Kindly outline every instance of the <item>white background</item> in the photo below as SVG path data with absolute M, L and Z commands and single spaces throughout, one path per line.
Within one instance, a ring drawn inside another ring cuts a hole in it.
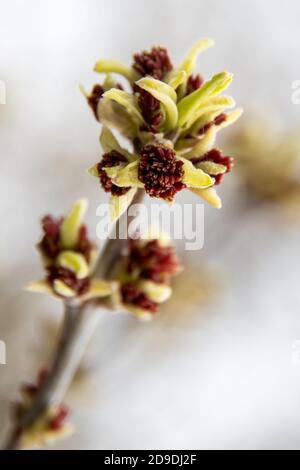
M 21 292 L 21 285 L 42 275 L 34 245 L 40 236 L 39 217 L 46 212 L 62 215 L 77 197 L 88 196 L 91 201 L 89 220 L 93 237 L 96 225 L 95 208 L 104 198 L 96 183 L 85 174 L 85 169 L 99 159 L 98 128 L 78 90 L 79 82 L 89 87 L 97 78 L 91 71 L 96 58 L 107 57 L 129 62 L 133 52 L 159 43 L 167 46 L 175 63 L 199 37 L 211 36 L 216 40 L 216 47 L 202 56 L 198 67 L 206 77 L 225 68 L 236 74 L 232 93 L 246 112 L 274 117 L 285 126 L 299 124 L 300 107 L 291 104 L 291 83 L 300 78 L 299 47 L 300 3 L 296 0 L 154 0 L 146 2 L 135 0 L 26 0 L 0 0 L 0 79 L 6 82 L 7 104 L 0 106 L 0 214 L 1 218 L 0 257 L 0 339 L 7 342 L 7 366 L 0 366 L 0 434 L 2 441 L 8 429 L 10 401 L 16 398 L 20 381 L 34 378 L 36 371 L 51 355 L 62 310 L 53 300 Z M 299 225 L 285 226 L 276 212 L 261 206 L 257 211 L 245 212 L 236 185 L 228 179 L 223 188 L 224 206 L 222 213 L 206 208 L 205 249 L 197 253 L 182 253 L 187 272 L 176 281 L 176 295 L 152 324 L 141 324 L 126 316 L 104 316 L 69 398 L 77 433 L 56 447 L 71 449 L 197 448 L 258 449 L 300 448 L 300 369 L 292 361 L 292 344 L 300 338 L 299 283 Z M 178 201 L 197 202 L 193 197 L 181 194 Z

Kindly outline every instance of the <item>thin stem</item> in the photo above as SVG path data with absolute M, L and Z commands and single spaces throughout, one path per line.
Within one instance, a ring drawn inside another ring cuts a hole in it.
M 71 383 L 81 360 L 82 356 L 95 329 L 98 323 L 99 317 L 99 307 L 90 304 L 80 305 L 74 305 L 68 304 L 65 308 L 65 315 L 61 335 L 50 372 L 39 390 L 31 407 L 25 415 L 21 423 L 18 423 L 18 432 L 14 431 L 11 436 L 6 446 L 6 450 L 14 450 L 18 449 L 22 433 L 41 417 L 51 404 L 61 402 Z M 95 274 L 104 279 L 108 279 L 116 261 L 120 255 L 123 248 L 127 243 L 127 239 L 108 239 L 99 259 Z M 131 204 L 136 204 L 142 201 L 144 195 L 144 191 L 139 191 Z M 117 221 L 117 233 L 121 222 Z M 130 216 L 127 223 L 130 224 Z M 123 217 L 127 217 L 126 213 Z

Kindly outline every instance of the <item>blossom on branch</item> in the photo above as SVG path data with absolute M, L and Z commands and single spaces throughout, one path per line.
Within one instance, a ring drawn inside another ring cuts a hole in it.
M 49 294 L 57 298 L 66 300 L 79 299 L 81 302 L 108 296 L 110 295 L 112 288 L 111 283 L 93 278 L 93 272 L 97 258 L 98 251 L 95 245 L 89 240 L 88 235 L 87 228 L 83 223 L 88 204 L 86 200 L 82 199 L 75 203 L 69 214 L 64 218 L 56 219 L 49 215 L 42 219 L 43 236 L 41 241 L 38 246 L 46 273 L 46 280 L 34 281 L 25 288 L 30 291 Z
M 234 161 L 223 154 L 215 145 L 218 132 L 236 121 L 242 113 L 241 109 L 228 111 L 236 105 L 232 97 L 221 94 L 231 84 L 233 76 L 225 71 L 215 74 L 209 81 L 204 81 L 202 77 L 194 72 L 198 55 L 214 43 L 209 39 L 203 39 L 196 43 L 179 66 L 174 69 L 167 50 L 162 47 L 155 47 L 149 52 L 144 51 L 134 55 L 133 65 L 129 68 L 115 61 L 99 60 L 95 66 L 95 72 L 107 74 L 101 95 L 94 110 L 97 118 L 103 125 L 103 130 L 100 140 L 104 153 L 101 160 L 90 169 L 90 173 L 98 178 L 103 189 L 112 195 L 111 203 L 113 218 L 118 218 L 131 202 L 137 189 L 142 188 L 152 197 L 172 201 L 179 190 L 188 189 L 217 208 L 221 208 L 221 202 L 214 187 L 220 184 L 225 174 L 231 171 Z M 115 86 L 107 86 L 107 82 L 112 84 L 111 74 L 119 74 L 128 81 L 128 91 Z M 114 129 L 130 141 L 131 152 L 121 147 L 116 138 L 109 129 Z
M 154 314 L 158 312 L 161 304 L 167 301 L 172 296 L 171 280 L 175 276 L 182 270 L 174 248 L 167 237 L 161 236 L 157 238 L 130 240 L 128 249 L 128 253 L 120 263 L 116 270 L 118 279 L 120 283 L 119 293 L 113 296 L 113 300 L 115 304 L 115 308 L 126 311 L 141 319 L 147 320 L 152 319 Z
M 22 399 L 14 405 L 14 413 L 17 424 L 17 434 L 19 435 L 20 447 L 24 449 L 29 449 L 34 447 L 38 447 L 51 444 L 60 439 L 68 437 L 73 431 L 72 427 L 66 422 L 69 415 L 69 409 L 63 404 L 58 404 L 52 405 L 30 426 L 23 431 L 19 425 L 31 406 L 39 390 L 47 376 L 48 372 L 43 369 L 40 373 L 36 384 L 25 384 L 21 390 L 21 395 Z

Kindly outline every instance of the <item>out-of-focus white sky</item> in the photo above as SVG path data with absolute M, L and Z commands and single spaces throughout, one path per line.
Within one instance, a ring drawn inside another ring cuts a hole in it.
M 6 82 L 7 105 L 0 105 L 0 191 L 1 206 L 0 273 L 1 287 L 0 337 L 8 345 L 8 366 L 0 366 L 0 416 L 2 438 L 7 429 L 8 405 L 21 379 L 30 378 L 49 354 L 51 321 L 60 319 L 60 308 L 50 300 L 31 296 L 20 291 L 21 284 L 42 274 L 33 245 L 39 236 L 38 218 L 45 212 L 63 213 L 77 197 L 84 195 L 91 199 L 90 223 L 94 234 L 96 206 L 104 197 L 84 171 L 99 157 L 98 128 L 77 88 L 80 82 L 88 88 L 98 79 L 91 69 L 97 58 L 106 57 L 129 62 L 133 53 L 158 43 L 168 47 L 176 64 L 191 44 L 201 37 L 209 36 L 216 40 L 216 47 L 203 55 L 199 61 L 199 69 L 206 77 L 225 68 L 235 73 L 235 79 L 231 92 L 245 111 L 274 117 L 286 126 L 299 124 L 300 107 L 291 104 L 292 82 L 300 79 L 299 48 L 300 3 L 296 0 L 153 0 L 149 2 L 134 0 L 30 0 L 26 1 L 6 0 L 0 4 L 0 79 Z M 221 214 L 206 208 L 206 244 L 203 252 L 183 255 L 190 266 L 187 285 L 183 286 L 184 276 L 178 283 L 177 296 L 152 325 L 140 325 L 126 317 L 105 317 L 91 349 L 89 365 L 91 374 L 70 396 L 78 433 L 59 447 L 64 448 L 265 448 L 299 448 L 300 370 L 291 363 L 292 342 L 300 338 L 299 296 L 299 231 L 294 227 L 287 229 L 273 216 L 261 210 L 240 222 L 236 212 L 237 203 L 233 189 L 228 184 L 224 186 L 225 204 Z M 198 270 L 212 262 L 219 272 L 225 273 L 227 289 L 222 290 L 211 304 L 203 306 L 200 300 L 204 279 Z M 182 195 L 178 200 L 191 202 L 195 199 Z

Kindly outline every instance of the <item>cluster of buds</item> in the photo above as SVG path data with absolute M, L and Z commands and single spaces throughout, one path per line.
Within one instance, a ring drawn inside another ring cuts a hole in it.
M 47 445 L 57 441 L 70 435 L 73 431 L 71 426 L 66 422 L 69 415 L 69 409 L 63 404 L 57 404 L 49 407 L 38 420 L 25 430 L 22 430 L 21 426 L 17 427 L 17 433 L 19 436 L 21 448 L 25 449 Z M 31 406 L 48 373 L 48 370 L 42 370 L 40 373 L 36 384 L 26 384 L 22 387 L 21 392 L 22 400 L 14 405 L 14 412 L 17 425 L 22 422 L 22 420 Z
M 215 147 L 217 133 L 237 120 L 242 113 L 242 109 L 228 110 L 236 105 L 232 97 L 221 94 L 232 82 L 232 75 L 227 72 L 218 73 L 205 82 L 200 75 L 193 75 L 198 54 L 213 45 L 213 41 L 205 39 L 195 43 L 179 67 L 174 69 L 166 48 L 155 47 L 149 52 L 144 52 L 134 55 L 132 67 L 127 67 L 115 61 L 99 60 L 95 66 L 95 71 L 107 75 L 102 85 L 96 85 L 87 99 L 96 117 L 104 125 L 100 140 L 104 153 L 101 160 L 89 170 L 91 174 L 99 179 L 103 189 L 111 194 L 111 205 L 114 218 L 118 218 L 131 202 L 138 188 L 144 189 L 149 196 L 172 202 L 176 193 L 187 188 L 217 208 L 221 208 L 221 201 L 216 192 L 215 186 L 220 184 L 225 174 L 231 171 L 233 160 L 223 154 L 221 150 Z M 123 149 L 110 129 L 114 129 L 131 142 L 131 151 Z M 119 74 L 128 81 L 128 92 L 112 78 L 111 74 Z
M 152 319 L 154 314 L 158 313 L 160 305 L 168 300 L 172 296 L 171 279 L 180 272 L 181 268 L 175 250 L 167 236 L 161 234 L 153 239 L 154 235 L 148 238 L 130 240 L 127 255 L 122 259 L 117 267 L 116 274 L 120 286 L 118 294 L 114 298 L 116 308 L 128 312 L 141 319 L 147 320 Z
M 69 214 L 64 218 L 56 219 L 49 215 L 43 218 L 42 222 L 43 234 L 42 240 L 38 245 L 38 247 L 46 273 L 46 279 L 39 281 L 34 281 L 27 286 L 27 290 L 53 295 L 54 297 L 70 301 L 79 300 L 83 302 L 93 299 L 105 297 L 111 294 L 112 286 L 110 283 L 97 279 L 93 278 L 93 272 L 97 258 L 98 252 L 95 245 L 89 240 L 86 226 L 82 222 L 87 209 L 87 201 L 83 199 L 75 203 Z
M 172 293 L 170 285 L 172 277 L 181 270 L 174 248 L 166 235 L 158 234 L 153 231 L 145 238 L 136 240 L 131 238 L 128 243 L 128 253 L 117 266 L 115 270 L 116 275 L 112 281 L 101 280 L 93 278 L 93 271 L 97 257 L 97 250 L 95 246 L 88 238 L 86 225 L 81 224 L 88 204 L 85 200 L 79 200 L 73 207 L 71 211 L 65 218 L 55 219 L 49 215 L 43 218 L 42 225 L 44 234 L 38 246 L 46 272 L 46 279 L 30 283 L 26 288 L 32 292 L 49 294 L 54 297 L 67 302 L 74 301 L 81 303 L 102 298 L 116 310 L 124 310 L 141 318 L 152 317 L 158 310 L 160 304 L 168 300 Z
M 228 138 L 226 144 L 231 153 L 236 156 L 237 168 L 243 182 L 243 186 L 246 187 L 250 194 L 264 200 L 279 200 L 292 201 L 299 198 L 300 194 L 300 148 L 299 131 L 293 131 L 283 136 L 280 132 L 275 131 L 270 124 L 253 120 L 249 120 L 244 122 L 242 126 Z

